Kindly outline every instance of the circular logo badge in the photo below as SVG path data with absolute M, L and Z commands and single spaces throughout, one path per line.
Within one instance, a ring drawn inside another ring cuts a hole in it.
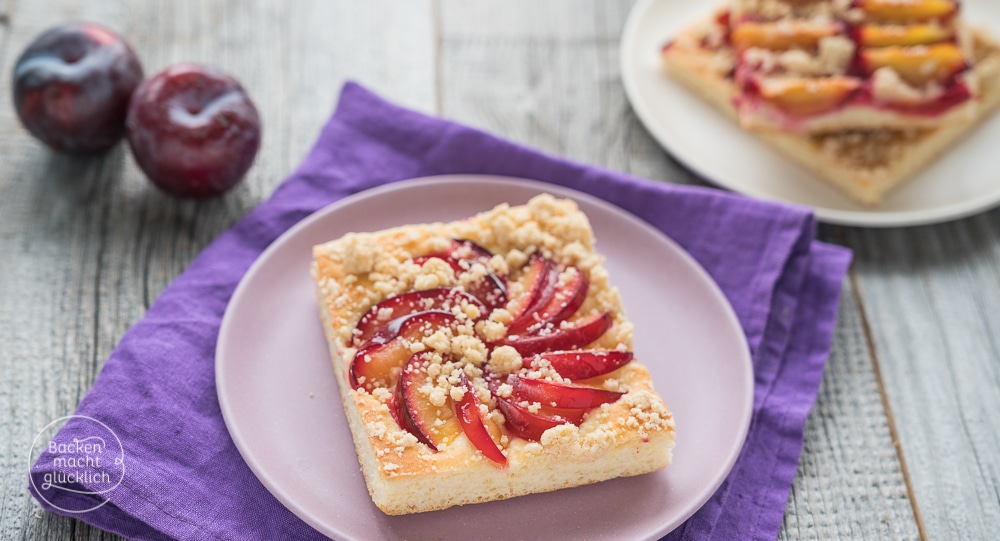
M 66 513 L 84 513 L 95 510 L 107 503 L 106 495 L 120 485 L 125 475 L 125 453 L 120 439 L 107 425 L 93 418 L 81 415 L 71 415 L 54 420 L 39 432 L 32 444 L 29 454 L 29 468 L 38 461 L 34 472 L 28 476 L 36 494 L 50 506 Z M 71 420 L 75 422 L 66 430 L 58 430 Z

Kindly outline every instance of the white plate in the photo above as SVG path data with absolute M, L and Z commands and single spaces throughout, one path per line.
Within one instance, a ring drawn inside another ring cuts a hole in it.
M 721 0 L 698 2 L 687 0 L 639 0 L 631 11 L 624 30 L 620 47 L 622 78 L 627 95 L 641 121 L 663 147 L 693 171 L 723 187 L 758 198 L 800 204 L 814 208 L 819 220 L 836 224 L 875 227 L 901 226 L 936 223 L 968 216 L 1000 204 L 1000 156 L 996 144 L 1000 139 L 1000 115 L 995 115 L 927 168 L 891 194 L 881 206 L 871 209 L 858 205 L 803 168 L 787 160 L 703 102 L 695 95 L 661 72 L 659 54 L 661 47 L 687 25 L 709 16 L 713 6 L 724 4 Z M 1000 36 L 1000 3 L 996 0 L 964 0 L 962 5 L 966 19 L 986 28 L 994 35 Z
M 222 322 L 216 356 L 218 397 L 231 436 L 250 468 L 281 502 L 318 531 L 342 541 L 389 539 L 657 539 L 686 520 L 716 491 L 736 460 L 748 429 L 753 397 L 753 373 L 744 335 L 726 299 L 702 268 L 671 240 L 626 212 L 590 196 L 548 184 L 497 177 L 462 175 L 401 182 L 360 193 L 315 213 L 274 242 L 253 265 L 233 295 Z M 372 504 L 363 480 L 328 356 L 309 271 L 312 246 L 352 231 L 371 231 L 402 224 L 460 219 L 503 202 L 518 204 L 543 191 L 575 199 L 589 216 L 613 282 L 619 286 L 627 312 L 635 325 L 635 354 L 649 367 L 657 389 L 664 395 L 677 419 L 678 441 L 672 467 L 654 473 L 553 492 L 408 516 L 387 517 Z

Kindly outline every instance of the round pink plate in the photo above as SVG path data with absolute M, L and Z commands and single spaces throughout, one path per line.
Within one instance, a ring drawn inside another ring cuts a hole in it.
M 713 494 L 733 466 L 747 434 L 753 399 L 753 371 L 743 332 L 726 299 L 706 272 L 673 241 L 625 211 L 583 193 L 533 181 L 477 175 L 455 175 L 403 181 L 357 194 L 316 212 L 275 241 L 251 267 L 231 299 L 220 330 L 216 359 L 218 396 L 229 432 L 248 465 L 275 497 L 315 529 L 338 540 L 522 539 L 656 539 L 680 525 Z M 651 370 L 655 385 L 676 416 L 678 438 L 672 466 L 654 473 L 541 494 L 414 515 L 391 517 L 380 512 L 370 500 L 345 418 L 322 330 L 309 268 L 312 246 L 357 231 L 372 231 L 405 224 L 462 219 L 501 203 L 520 204 L 542 191 L 576 200 L 590 219 L 613 284 L 620 288 L 627 316 L 635 325 L 635 356 Z

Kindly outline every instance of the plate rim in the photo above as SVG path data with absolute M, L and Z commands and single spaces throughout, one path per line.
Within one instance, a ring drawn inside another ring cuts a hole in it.
M 680 526 L 708 502 L 732 471 L 745 445 L 752 419 L 755 391 L 753 360 L 742 326 L 731 304 L 715 280 L 693 256 L 673 239 L 629 211 L 585 192 L 560 185 L 537 180 L 501 175 L 479 174 L 445 174 L 418 177 L 390 182 L 352 194 L 318 209 L 302 219 L 273 240 L 256 258 L 241 278 L 228 301 L 220 323 L 214 360 L 216 392 L 225 426 L 237 450 L 253 474 L 277 500 L 299 518 L 321 533 L 339 533 L 328 524 L 320 522 L 293 497 L 287 489 L 274 482 L 266 472 L 267 466 L 248 450 L 246 436 L 235 419 L 232 404 L 226 397 L 232 391 L 224 374 L 230 364 L 224 360 L 228 347 L 222 337 L 232 332 L 233 319 L 230 315 L 230 309 L 249 286 L 256 274 L 269 263 L 271 255 L 309 226 L 346 207 L 399 190 L 419 189 L 424 186 L 474 181 L 518 186 L 537 191 L 577 199 L 602 208 L 629 222 L 629 226 L 642 228 L 666 244 L 684 263 L 698 273 L 722 310 L 729 327 L 738 332 L 741 357 L 739 363 L 745 388 L 745 397 L 740 409 L 742 414 L 738 424 L 740 430 L 725 458 L 723 465 L 703 497 L 690 502 L 673 523 L 661 524 L 659 530 L 650 533 L 647 539 L 657 539 Z
M 719 187 L 759 199 L 811 207 L 820 222 L 836 225 L 877 228 L 904 227 L 938 224 L 969 217 L 991 209 L 1000 205 L 1000 185 L 992 191 L 986 191 L 972 198 L 938 207 L 890 211 L 874 209 L 842 210 L 785 200 L 778 196 L 751 188 L 742 187 L 706 174 L 700 166 L 674 149 L 658 124 L 652 120 L 651 105 L 644 100 L 639 89 L 638 75 L 632 68 L 637 53 L 635 49 L 638 33 L 649 10 L 656 4 L 674 2 L 679 0 L 638 0 L 628 14 L 619 44 L 619 74 L 628 100 L 642 124 L 663 150 L 702 178 Z

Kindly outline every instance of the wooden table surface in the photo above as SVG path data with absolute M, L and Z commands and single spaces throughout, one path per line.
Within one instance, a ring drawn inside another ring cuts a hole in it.
M 656 144 L 631 109 L 619 79 L 618 41 L 633 0 L 368 0 L 0 0 L 0 412 L 0 539 L 110 539 L 116 537 L 71 519 L 43 512 L 25 490 L 28 449 L 39 430 L 54 419 L 72 413 L 121 336 L 208 243 L 267 197 L 303 158 L 333 107 L 342 82 L 353 78 L 400 104 L 478 127 L 510 139 L 583 162 L 668 182 L 704 184 Z M 822 225 L 821 238 L 854 249 L 856 259 L 845 285 L 832 351 L 816 405 L 807 423 L 804 448 L 780 535 L 781 539 L 995 539 L 1000 524 L 1000 210 L 942 225 L 876 230 Z M 263 147 L 245 182 L 223 198 L 203 202 L 179 201 L 152 189 L 122 145 L 99 157 L 77 158 L 55 155 L 27 135 L 10 104 L 11 71 L 18 55 L 37 33 L 55 24 L 82 19 L 101 22 L 129 38 L 150 74 L 180 60 L 210 63 L 239 77 L 254 99 L 264 119 Z

